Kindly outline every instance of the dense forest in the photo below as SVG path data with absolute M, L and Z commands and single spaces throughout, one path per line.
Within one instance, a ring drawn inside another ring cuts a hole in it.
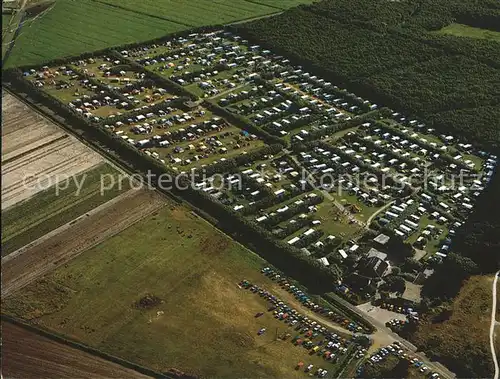
M 457 235 L 456 242 L 456 250 L 461 254 L 473 260 L 478 266 L 478 272 L 493 272 L 500 269 L 500 174 L 497 169 L 496 174 L 482 196 L 479 200 L 472 214 Z
M 291 56 L 304 67 L 327 78 L 338 85 L 343 86 L 370 100 L 417 117 L 440 131 L 453 134 L 465 140 L 494 150 L 500 147 L 500 43 L 492 41 L 440 34 L 438 30 L 454 22 L 500 31 L 500 2 L 493 0 L 482 1 L 472 0 L 410 0 L 403 2 L 391 2 L 384 0 L 325 0 L 311 5 L 299 7 L 274 17 L 235 26 L 239 33 L 276 51 Z
M 381 362 L 373 365 L 365 364 L 361 373 L 358 374 L 357 378 L 415 378 L 419 376 L 414 372 L 409 372 L 410 364 L 408 360 L 400 359 L 390 356 L 388 358 Z
M 347 0 L 330 0 L 320 2 L 308 7 L 308 11 L 340 21 L 351 20 L 368 24 L 370 28 L 382 30 L 387 28 L 396 27 L 403 29 L 410 29 L 437 30 L 455 21 L 473 26 L 500 31 L 500 3 L 496 0 L 426 0 L 390 1 L 381 0 L 375 1 L 357 0 L 353 1 Z

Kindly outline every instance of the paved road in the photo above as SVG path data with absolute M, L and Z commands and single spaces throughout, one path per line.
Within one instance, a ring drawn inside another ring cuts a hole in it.
M 232 88 L 227 89 L 207 98 L 205 98 L 206 100 L 224 96 L 225 95 L 228 93 L 235 91 L 249 84 L 249 82 L 244 82 Z M 203 98 L 202 99 L 203 101 Z
M 422 353 L 417 351 L 417 347 L 397 334 L 393 332 L 381 322 L 361 311 L 358 308 L 341 298 L 336 299 L 344 305 L 375 326 L 380 339 L 385 340 L 392 340 L 397 341 L 419 359 L 424 362 L 427 367 L 432 371 L 440 373 L 442 378 L 447 379 L 455 378 L 454 374 L 441 364 L 436 362 L 432 362 Z M 283 151 L 290 156 L 295 163 L 307 173 L 307 177 L 305 178 L 312 187 L 316 188 L 313 176 L 310 172 L 303 167 L 300 163 L 287 149 Z M 345 209 L 342 204 L 338 203 L 327 191 L 322 190 L 326 198 L 333 200 L 338 208 L 344 211 Z M 369 222 L 365 225 L 349 213 L 350 217 L 356 222 L 365 227 L 369 227 Z M 391 202 L 380 210 L 379 212 L 388 207 L 393 203 Z M 369 221 L 375 216 L 373 214 Z M 372 337 L 378 338 L 376 335 Z
M 492 303 L 491 320 L 489 336 L 490 340 L 490 347 L 495 369 L 494 375 L 494 379 L 498 379 L 499 375 L 499 366 L 496 354 L 494 343 L 494 331 L 496 323 L 497 295 L 497 283 L 498 277 L 500 274 L 499 270 L 495 275 L 492 287 Z
M 337 301 L 357 314 L 375 326 L 377 330 L 374 336 L 376 339 L 376 334 L 380 334 L 384 337 L 399 342 L 403 347 L 412 352 L 412 354 L 420 360 L 432 371 L 440 373 L 440 377 L 444 379 L 451 379 L 456 378 L 454 374 L 441 364 L 437 362 L 432 362 L 421 352 L 417 352 L 417 347 L 397 334 L 393 332 L 383 323 L 361 311 L 355 306 L 340 297 L 336 296 Z
M 395 203 L 395 200 L 393 200 L 378 210 L 370 216 L 366 223 L 366 229 L 368 229 L 373 219 L 379 214 L 384 211 Z

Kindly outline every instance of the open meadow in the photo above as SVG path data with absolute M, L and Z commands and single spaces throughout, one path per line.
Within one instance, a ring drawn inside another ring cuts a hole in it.
M 2 295 L 6 296 L 12 293 L 51 271 L 92 247 L 132 225 L 165 205 L 164 198 L 154 191 L 132 189 L 97 207 L 29 244 L 2 258 Z
M 464 37 L 484 39 L 500 42 L 500 32 L 498 32 L 486 29 L 478 28 L 467 25 L 460 24 L 456 23 L 453 23 L 441 29 L 438 33 L 442 34 L 446 34 L 460 37 Z
M 310 3 L 310 0 L 251 1 L 247 0 L 198 0 L 190 2 L 179 0 L 163 0 L 159 1 L 145 0 L 138 2 L 134 1 L 98 0 L 85 1 L 69 0 L 58 0 L 55 5 L 25 22 L 5 67 L 42 63 L 52 59 L 81 54 L 81 53 L 134 42 L 144 41 L 189 28 L 207 25 L 224 24 L 269 15 L 303 3 Z
M 118 172 L 108 164 L 103 164 L 56 185 L 62 188 L 61 190 L 54 186 L 36 194 L 32 197 L 2 211 L 2 256 L 8 254 L 72 220 L 106 202 L 128 189 L 130 184 L 128 180 L 123 181 L 121 188 L 117 185 L 110 190 L 101 193 L 100 189 L 101 183 L 100 177 L 106 175 L 118 178 Z M 77 187 L 77 183 L 82 183 L 83 187 Z
M 148 0 L 144 0 L 139 3 L 133 0 L 102 0 L 104 3 L 133 11 L 133 12 L 151 15 L 191 27 L 206 25 L 223 24 L 240 20 L 252 18 L 278 12 L 280 10 L 257 2 L 242 0 L 196 0 L 191 2 L 187 2 L 180 0 L 164 0 L 160 1 Z
M 290 377 L 304 376 L 304 372 L 293 369 L 299 361 L 330 367 L 329 371 L 336 366 L 287 341 L 276 341 L 275 337 L 291 329 L 266 312 L 266 302 L 258 296 L 240 288 L 237 284 L 244 278 L 260 284 L 266 280 L 258 270 L 265 262 L 214 229 L 181 205 L 170 205 L 81 255 L 42 279 L 29 285 L 2 302 L 2 308 L 5 313 L 23 318 L 43 327 L 123 358 L 160 371 L 176 368 L 186 372 L 206 377 Z M 259 337 L 257 333 L 263 326 L 268 331 Z M 255 314 L 261 310 L 266 313 L 257 319 Z
M 95 1 L 59 0 L 53 7 L 25 22 L 19 35 L 16 39 L 15 45 L 9 58 L 7 66 L 13 66 L 40 63 L 56 58 L 80 54 L 87 51 L 97 50 L 113 46 L 156 38 L 166 34 L 186 29 L 186 26 L 151 16 L 137 13 L 129 10 L 117 8 Z

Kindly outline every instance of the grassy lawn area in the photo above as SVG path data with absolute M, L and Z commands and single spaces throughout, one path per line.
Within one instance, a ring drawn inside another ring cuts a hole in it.
M 203 97 L 204 93 L 203 89 L 200 88 L 199 83 L 195 83 L 197 82 L 190 84 L 185 87 L 186 89 L 187 90 L 192 93 L 199 97 Z
M 381 207 L 375 207 L 369 206 L 365 204 L 357 199 L 356 195 L 349 195 L 345 189 L 340 196 L 334 193 L 331 194 L 343 205 L 346 206 L 349 204 L 357 205 L 361 210 L 360 212 L 355 214 L 356 218 L 362 221 L 367 221 L 371 215 L 377 211 Z
M 171 0 L 158 2 L 153 0 L 144 0 L 139 3 L 134 0 L 105 0 L 105 2 L 111 5 L 117 5 L 135 12 L 142 13 L 167 19 L 190 27 L 215 24 L 222 24 L 265 15 L 275 13 L 278 9 L 256 2 L 250 2 L 242 0 L 217 0 L 217 3 L 210 0 L 195 0 L 191 2 L 187 2 L 180 0 Z
M 197 139 L 182 141 L 175 141 L 170 145 L 166 147 L 155 147 L 149 150 L 155 152 L 164 160 L 166 164 L 180 171 L 187 171 L 195 167 L 200 167 L 203 165 L 209 165 L 223 158 L 229 159 L 242 154 L 249 153 L 266 145 L 262 140 L 243 135 L 241 129 L 227 123 L 223 128 L 214 132 L 211 131 L 206 134 L 197 136 Z M 208 139 L 213 138 L 220 142 L 221 146 L 216 146 Z M 142 134 L 132 138 L 142 139 L 146 136 Z M 186 128 L 186 124 L 182 124 L 174 126 L 180 128 Z M 172 159 L 179 158 L 182 162 L 175 163 Z M 190 122 L 201 122 L 202 119 L 198 119 Z M 172 127 L 169 131 L 173 131 Z M 204 118 L 209 118 L 205 115 Z
M 467 160 L 471 160 L 475 165 L 475 167 L 476 171 L 480 171 L 484 162 L 484 160 L 480 157 L 476 155 L 468 154 L 463 154 L 463 157 L 464 161 Z
M 2 14 L 2 39 L 6 37 L 6 33 L 8 33 L 10 28 L 9 29 L 9 24 L 13 16 L 14 15 L 8 14 Z
M 58 89 L 54 86 L 46 85 L 43 90 L 50 95 L 57 99 L 62 103 L 67 104 L 76 99 L 82 99 L 84 95 L 92 97 L 97 94 L 93 91 L 78 85 L 76 88 L 74 87 Z
M 61 189 L 57 194 L 57 187 L 53 186 L 20 203 L 8 208 L 2 212 L 2 256 L 6 255 L 39 238 L 51 231 L 102 204 L 128 189 L 129 181 L 124 181 L 121 191 L 117 186 L 113 189 L 102 194 L 100 192 L 100 176 L 109 174 L 118 175 L 117 171 L 107 164 L 102 164 L 97 167 L 76 176 L 76 179 L 69 179 L 69 183 L 65 182 L 57 184 Z M 82 183 L 82 179 L 84 184 L 78 194 L 76 183 Z M 62 189 L 66 184 L 68 188 Z
M 186 29 L 188 26 L 165 19 L 158 18 L 153 16 L 143 14 L 99 2 L 64 0 L 58 0 L 52 9 L 48 10 L 41 16 L 26 22 L 22 29 L 8 62 L 7 67 L 31 64 L 39 64 L 55 58 L 76 55 L 86 52 L 133 42 L 144 41 L 162 36 L 166 34 Z
M 325 231 L 325 235 L 331 234 L 338 238 L 345 240 L 348 240 L 354 237 L 361 229 L 358 224 L 349 224 L 349 220 L 335 205 L 332 201 L 326 199 L 321 204 L 317 205 L 318 210 L 315 214 L 315 218 L 317 218 L 322 222 L 321 229 Z
M 3 59 L 11 43 L 18 25 L 21 20 L 22 16 L 22 12 L 16 12 L 13 14 L 2 14 L 2 59 Z
M 266 312 L 267 304 L 262 298 L 236 286 L 243 278 L 260 285 L 267 279 L 258 271 L 265 262 L 211 227 L 182 206 L 170 205 L 159 212 L 111 238 L 40 280 L 28 286 L 2 303 L 3 312 L 30 320 L 42 326 L 113 354 L 160 371 L 173 367 L 203 377 L 304 377 L 303 371 L 293 370 L 298 361 L 333 370 L 334 365 L 317 356 L 310 356 L 306 350 L 287 341 L 276 341 L 275 336 L 292 330 Z M 150 306 L 137 307 L 137 302 L 148 294 L 159 299 Z M 263 336 L 257 336 L 257 331 L 264 326 L 268 330 Z M 260 318 L 254 317 L 259 310 L 266 313 Z
M 443 231 L 441 235 L 430 238 L 423 250 L 427 252 L 426 256 L 430 256 L 438 251 L 441 244 L 448 232 L 448 226 L 439 224 L 435 220 L 431 219 L 425 214 L 421 219 L 419 225 L 419 229 L 408 238 L 406 242 L 413 245 L 424 230 L 427 225 L 434 225 L 437 229 L 441 229 Z
M 461 37 L 465 37 L 485 39 L 500 42 L 500 32 L 493 31 L 485 29 L 473 27 L 466 25 L 455 23 L 453 23 L 441 29 L 438 33 L 443 34 L 447 34 Z

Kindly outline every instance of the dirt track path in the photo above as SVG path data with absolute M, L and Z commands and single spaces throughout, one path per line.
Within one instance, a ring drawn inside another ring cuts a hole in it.
M 165 198 L 155 191 L 147 190 L 136 190 L 132 189 L 121 196 L 110 201 L 53 232 L 30 245 L 26 248 L 12 254 L 2 259 L 2 296 L 5 297 L 20 289 L 26 285 L 49 272 L 97 244 L 129 227 L 160 208 L 166 204 Z
M 498 379 L 500 370 L 495 349 L 494 336 L 494 331 L 496 323 L 497 298 L 497 284 L 498 276 L 500 275 L 500 271 L 495 272 L 495 276 L 492 287 L 492 302 L 491 321 L 489 333 L 490 343 L 490 348 L 494 365 L 494 379 Z
M 51 340 L 29 331 L 19 326 L 6 322 L 2 322 L 2 370 L 5 378 L 21 378 L 25 379 L 56 378 L 64 379 L 87 378 L 104 378 L 145 379 L 149 377 L 140 373 L 71 347 Z

